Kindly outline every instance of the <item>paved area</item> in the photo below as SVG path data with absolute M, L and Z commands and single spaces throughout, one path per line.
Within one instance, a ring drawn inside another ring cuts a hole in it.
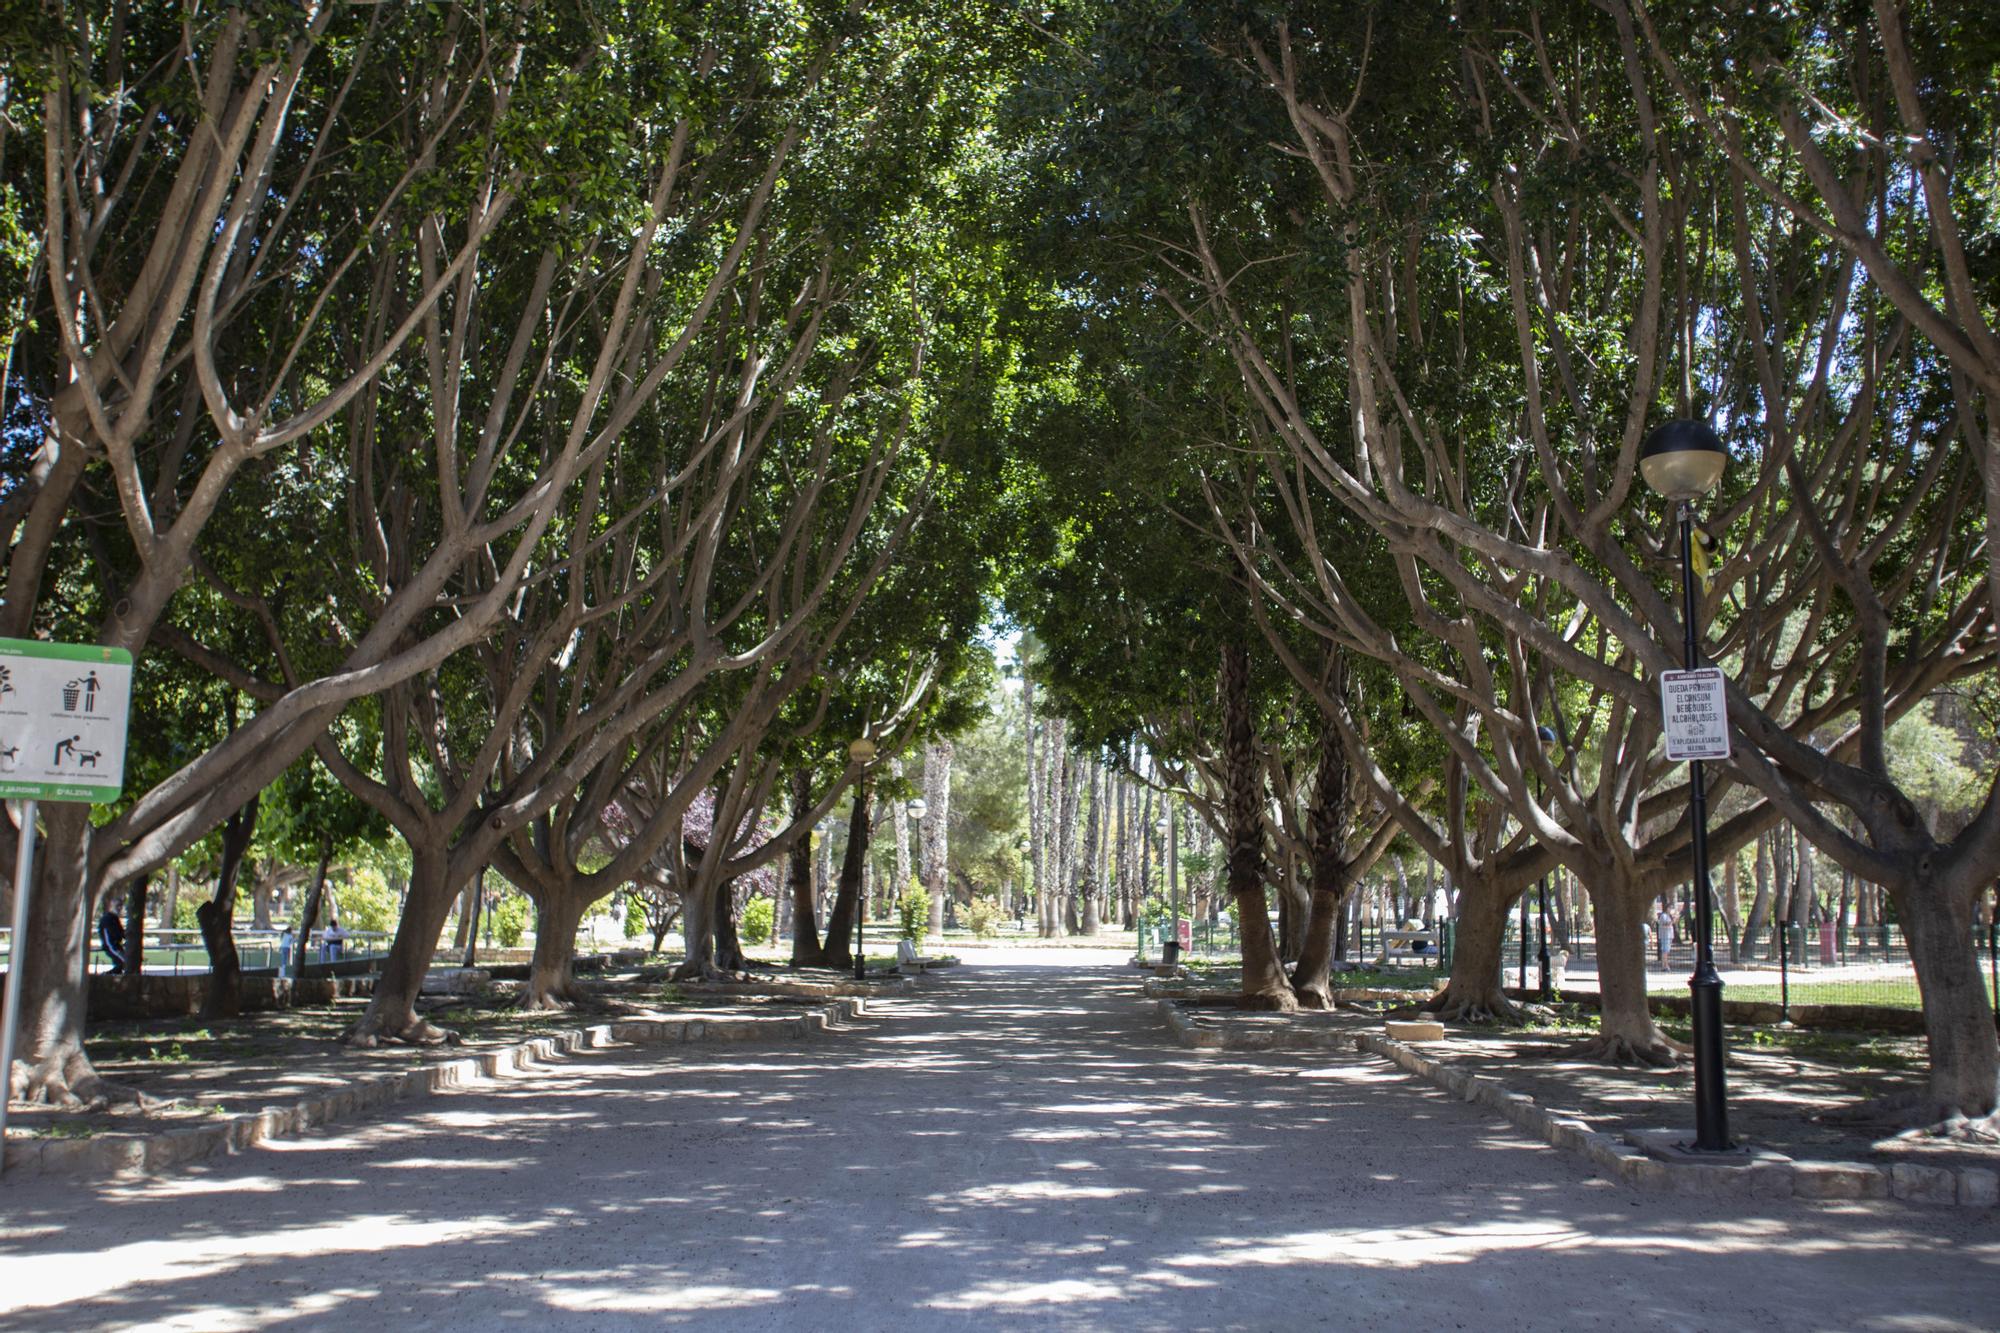
M 1632 1192 L 1375 1062 L 1349 1056 L 1197 1054 L 1172 1046 L 1116 957 L 1036 951 L 979 954 L 927 995 L 881 1003 L 882 1016 L 826 1044 L 602 1053 L 534 1077 L 441 1096 L 313 1139 L 277 1144 L 161 1181 L 88 1186 L 42 1180 L 0 1186 L 0 1328 L 345 1329 L 799 1328 L 1686 1328 L 1989 1328 L 2000 1310 L 2000 1219 L 1953 1209 L 1700 1201 Z

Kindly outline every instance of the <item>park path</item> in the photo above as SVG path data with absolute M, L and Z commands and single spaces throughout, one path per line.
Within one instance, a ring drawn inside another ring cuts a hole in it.
M 114 1186 L 36 1180 L 0 1187 L 0 1328 L 364 1329 L 779 1328 L 1616 1328 L 1987 1328 L 2000 1310 L 2000 1221 L 1958 1210 L 1685 1199 L 1633 1192 L 1368 1058 L 1194 1053 L 1172 1046 L 1130 978 L 1109 956 L 1023 951 L 967 966 L 842 1035 L 814 1044 L 612 1052 L 567 1061 L 548 1073 L 444 1095 L 312 1138 L 269 1146 L 166 1179 Z

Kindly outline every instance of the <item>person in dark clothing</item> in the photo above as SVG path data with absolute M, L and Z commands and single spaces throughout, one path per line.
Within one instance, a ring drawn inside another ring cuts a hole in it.
M 125 971 L 125 928 L 112 909 L 106 908 L 98 923 L 101 946 L 114 963 L 109 974 L 120 975 Z

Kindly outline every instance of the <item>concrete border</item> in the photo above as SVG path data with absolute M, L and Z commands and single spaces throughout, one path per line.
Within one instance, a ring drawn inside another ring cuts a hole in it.
M 1383 1058 L 1458 1099 L 1484 1106 L 1520 1130 L 1556 1148 L 1583 1155 L 1606 1177 L 1634 1186 L 1709 1197 L 1834 1200 L 1900 1200 L 1908 1203 L 2000 1207 L 2000 1171 L 1975 1167 L 1947 1168 L 1907 1162 L 1882 1166 L 1859 1162 L 1799 1160 L 1777 1153 L 1762 1153 L 1740 1164 L 1669 1161 L 1652 1155 L 1624 1136 L 1590 1128 L 1588 1121 L 1552 1110 L 1490 1076 L 1452 1068 L 1424 1055 L 1411 1045 L 1374 1032 L 1312 1033 L 1312 1044 L 1277 1043 L 1264 1032 L 1231 1034 L 1198 1025 L 1174 999 L 1160 998 L 1155 1004 L 1182 1047 L 1212 1050 L 1332 1049 L 1347 1047 Z M 1630 1136 L 1643 1141 L 1643 1131 Z
M 801 1014 L 767 1017 L 618 1020 L 557 1032 L 399 1072 L 363 1074 L 346 1085 L 293 1102 L 152 1134 L 88 1139 L 35 1138 L 10 1140 L 5 1146 L 5 1180 L 0 1180 L 0 1199 L 8 1182 L 35 1174 L 93 1178 L 150 1175 L 222 1153 L 233 1154 L 263 1141 L 291 1137 L 405 1098 L 424 1096 L 507 1074 L 526 1074 L 562 1055 L 626 1044 L 717 1044 L 765 1039 L 808 1038 L 867 1013 L 865 997 L 837 998 Z

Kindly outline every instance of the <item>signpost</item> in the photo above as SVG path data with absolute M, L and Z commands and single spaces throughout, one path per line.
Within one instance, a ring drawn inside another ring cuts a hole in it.
M 20 1001 L 23 951 L 31 892 L 35 821 L 40 800 L 107 804 L 120 796 L 128 728 L 132 657 L 126 650 L 92 645 L 73 645 L 0 638 L 0 797 L 11 798 L 19 832 L 14 905 L 0 1034 L 0 1173 L 4 1173 L 8 1083 L 11 1079 Z
M 1667 752 L 1670 761 L 1727 760 L 1731 755 L 1727 718 L 1727 707 L 1723 671 L 1718 667 L 1664 671 L 1660 677 Z

